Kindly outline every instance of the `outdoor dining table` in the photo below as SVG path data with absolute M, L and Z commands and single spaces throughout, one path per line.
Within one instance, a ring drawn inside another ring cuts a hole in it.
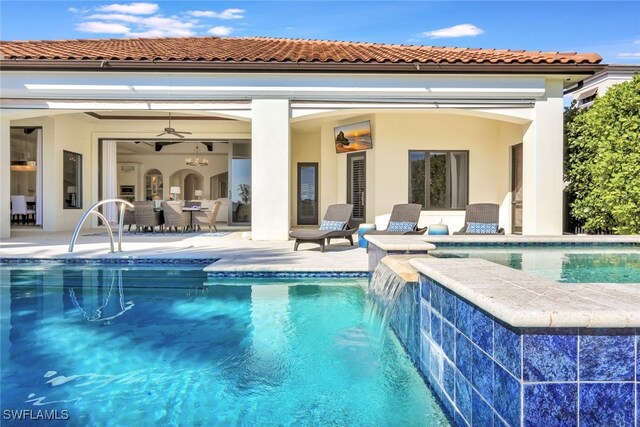
M 182 207 L 183 212 L 184 211 L 190 212 L 190 223 L 189 228 L 190 228 L 195 231 L 195 228 L 193 222 L 193 213 L 196 212 L 205 212 L 209 211 L 208 209 L 200 207 L 201 206 L 187 207 Z

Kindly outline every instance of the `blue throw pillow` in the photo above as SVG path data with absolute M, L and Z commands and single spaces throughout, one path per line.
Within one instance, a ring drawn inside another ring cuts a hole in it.
M 322 220 L 321 226 L 320 226 L 319 230 L 322 231 L 334 231 L 341 230 L 345 227 L 345 222 L 341 221 L 334 221 Z
M 470 234 L 496 234 L 498 231 L 498 224 L 494 223 L 484 223 L 468 222 L 466 232 Z
M 392 221 L 394 222 L 390 222 L 387 228 L 387 231 L 396 232 L 404 232 L 413 231 L 416 225 L 416 223 L 410 222 L 398 222 Z

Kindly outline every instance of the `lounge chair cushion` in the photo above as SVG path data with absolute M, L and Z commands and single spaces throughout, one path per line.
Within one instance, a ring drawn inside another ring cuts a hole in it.
M 389 224 L 387 228 L 387 231 L 394 232 L 406 232 L 411 231 L 415 229 L 416 223 L 410 222 L 401 222 L 391 221 L 393 222 L 389 222 Z
M 494 223 L 487 223 L 467 222 L 466 232 L 470 234 L 494 234 L 498 232 L 498 224 Z
M 321 226 L 320 226 L 319 230 L 322 231 L 331 231 L 342 230 L 344 227 L 346 223 L 343 221 L 338 221 L 322 220 Z

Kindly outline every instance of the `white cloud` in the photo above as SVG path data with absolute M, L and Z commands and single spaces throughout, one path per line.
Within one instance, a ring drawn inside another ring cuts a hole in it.
M 135 2 L 137 3 L 123 4 L 112 4 L 101 6 L 97 8 L 99 11 L 131 14 L 140 15 L 147 15 L 155 13 L 159 8 L 158 4 L 151 3 Z
M 68 11 L 74 14 L 85 14 L 89 12 L 90 10 L 90 8 L 81 8 L 71 7 L 67 9 L 69 10 Z
M 632 43 L 636 44 L 640 44 L 640 40 L 636 40 Z
M 210 28 L 207 32 L 208 34 L 216 36 L 228 36 L 234 30 L 230 27 L 224 26 L 218 26 Z
M 76 25 L 76 31 L 98 34 L 120 34 L 126 37 L 187 37 L 201 34 L 205 31 L 209 34 L 219 36 L 228 36 L 234 29 L 228 26 L 219 26 L 211 27 L 200 22 L 200 18 L 212 17 L 222 19 L 240 19 L 245 10 L 239 9 L 227 9 L 221 12 L 205 11 L 196 11 L 184 12 L 168 17 L 162 15 L 157 4 L 153 3 L 110 4 L 91 9 L 74 9 L 69 12 L 76 13 L 83 22 Z
M 113 14 L 94 14 L 86 17 L 85 19 L 99 20 L 108 21 L 117 21 L 131 23 L 139 23 L 146 18 L 138 16 L 133 15 L 121 14 Z
M 223 19 L 240 19 L 245 18 L 243 14 L 246 10 L 234 8 L 230 8 L 222 11 L 223 12 L 207 11 L 188 11 L 187 14 L 196 17 L 214 18 Z
M 127 26 L 121 24 L 113 23 L 97 22 L 91 21 L 77 24 L 76 29 L 82 32 L 94 33 L 111 34 L 129 34 L 130 30 Z
M 622 53 L 618 54 L 618 57 L 629 58 L 640 58 L 640 52 L 636 53 Z
M 434 30 L 421 33 L 420 35 L 425 37 L 436 38 L 451 38 L 472 36 L 476 36 L 484 33 L 484 30 L 472 24 L 461 24 L 450 27 Z

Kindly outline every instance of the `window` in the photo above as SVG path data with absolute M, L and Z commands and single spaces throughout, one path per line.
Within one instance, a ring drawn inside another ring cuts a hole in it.
M 409 202 L 421 204 L 424 209 L 431 210 L 446 210 L 465 209 L 468 202 L 468 151 L 409 151 Z
M 63 153 L 63 203 L 64 209 L 82 209 L 82 155 L 64 150 Z

